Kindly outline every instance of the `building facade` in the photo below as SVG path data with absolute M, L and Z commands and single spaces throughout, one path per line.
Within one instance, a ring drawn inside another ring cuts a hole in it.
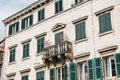
M 3 39 L 0 43 L 0 80 L 2 80 L 1 76 L 4 76 L 2 75 L 3 73 L 3 59 L 4 51 L 5 43 L 5 39 Z
M 119 16 L 120 10 L 120 0 L 63 0 L 39 0 L 26 8 L 15 14 L 7 18 L 3 21 L 6 27 L 5 53 L 4 60 L 4 69 L 3 73 L 2 80 L 120 80 L 120 43 L 119 39 L 120 35 L 120 14 Z

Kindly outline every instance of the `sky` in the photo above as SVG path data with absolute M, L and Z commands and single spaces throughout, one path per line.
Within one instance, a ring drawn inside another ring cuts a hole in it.
M 0 0 L 0 42 L 3 38 L 4 40 L 5 33 L 5 29 L 6 29 L 2 21 L 3 20 L 8 17 L 21 10 L 28 6 L 34 2 L 38 0 Z

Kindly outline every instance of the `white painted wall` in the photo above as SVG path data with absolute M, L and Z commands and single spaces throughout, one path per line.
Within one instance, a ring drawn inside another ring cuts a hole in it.
M 31 68 L 31 70 L 29 74 L 30 78 L 29 80 L 35 80 L 36 72 L 34 68 L 35 64 L 39 64 L 37 63 L 43 64 L 43 62 L 41 58 L 44 56 L 42 55 L 36 56 L 37 46 L 37 41 L 35 37 L 33 37 L 37 35 L 44 32 L 47 32 L 47 34 L 45 37 L 45 41 L 49 41 L 51 45 L 54 45 L 55 42 L 54 37 L 55 33 L 50 30 L 58 23 L 63 23 L 67 25 L 63 30 L 59 30 L 62 31 L 64 31 L 65 35 L 64 37 L 73 44 L 73 56 L 87 52 L 90 52 L 90 57 L 88 58 L 92 58 L 100 56 L 97 50 L 100 49 L 113 45 L 118 45 L 118 50 L 117 48 L 116 52 L 120 52 L 120 47 L 119 49 L 120 43 L 119 39 L 120 35 L 120 27 L 119 29 L 120 22 L 120 18 L 119 14 L 120 8 L 120 1 L 118 0 L 93 0 L 86 3 L 78 6 L 74 8 L 71 8 L 71 6 L 74 2 L 74 0 L 64 0 L 63 5 L 64 3 L 64 10 L 71 9 L 67 11 L 58 15 L 54 15 L 54 9 L 54 2 L 50 2 L 52 3 L 46 6 L 45 7 L 45 18 L 50 18 L 48 17 L 55 16 L 38 24 L 37 25 L 37 14 L 38 12 L 36 11 L 32 13 L 34 16 L 34 24 L 36 24 L 32 27 L 23 31 L 20 32 L 10 37 L 6 38 L 5 46 L 4 67 L 3 80 L 6 80 L 6 76 L 4 75 L 14 72 L 16 72 L 15 80 L 20 80 L 21 78 L 19 71 L 23 70 L 27 68 Z M 114 6 L 114 8 L 111 12 L 112 22 L 113 31 L 115 32 L 100 37 L 99 34 L 99 25 L 98 18 L 94 13 L 105 8 L 110 7 L 110 6 Z M 88 18 L 86 21 L 86 32 L 88 40 L 75 44 L 75 27 L 73 23 L 72 25 L 72 21 L 82 17 L 85 17 L 83 16 L 88 16 Z M 23 61 L 22 60 L 23 49 L 22 46 L 21 41 L 23 41 L 30 38 L 32 38 L 32 40 L 30 43 L 30 59 Z M 16 61 L 15 63 L 10 65 L 9 62 L 9 51 L 8 47 L 14 45 L 14 44 L 18 44 L 18 46 L 16 48 Z M 44 72 L 48 75 L 47 76 L 45 80 L 49 80 L 49 70 L 45 70 L 48 72 Z M 7 25 L 6 37 L 7 35 L 8 37 L 8 26 L 10 25 Z M 20 18 L 19 21 L 21 20 Z M 66 37 L 67 35 L 67 39 Z

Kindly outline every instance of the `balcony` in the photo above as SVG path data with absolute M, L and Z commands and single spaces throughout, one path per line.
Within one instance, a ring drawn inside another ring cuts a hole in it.
M 51 64 L 49 63 L 54 63 L 55 64 L 59 62 L 65 62 L 65 59 L 69 59 L 72 60 L 72 43 L 68 41 L 65 41 L 62 43 L 50 46 L 44 49 L 44 53 L 43 58 L 44 63 Z

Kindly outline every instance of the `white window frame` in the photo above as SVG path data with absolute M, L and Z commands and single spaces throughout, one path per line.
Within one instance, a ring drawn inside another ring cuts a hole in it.
M 64 74 L 63 69 L 65 69 L 63 67 L 59 67 L 58 69 L 57 67 L 57 80 L 59 80 L 58 77 L 58 70 L 60 70 L 60 80 L 62 80 L 62 76 L 63 78 L 62 74 Z M 64 76 L 65 76 L 66 75 L 64 75 Z
M 29 27 L 30 18 L 28 16 L 25 20 L 25 28 Z
M 115 57 L 113 56 L 110 56 L 106 57 L 104 59 L 103 65 L 104 63 L 104 72 L 105 78 L 114 77 L 116 76 L 112 76 L 112 66 L 110 66 L 111 64 L 111 60 L 114 60 L 115 69 L 116 71 L 116 66 Z M 106 66 L 106 62 L 106 58 L 107 58 L 107 59 L 108 65 L 107 63 L 108 66 Z M 109 69 L 107 71 L 106 67 Z M 116 75 L 117 75 L 117 74 L 116 73 Z
M 87 62 L 86 61 L 84 62 L 78 63 L 78 75 L 79 73 L 78 77 L 79 75 L 79 80 L 87 80 L 88 79 L 88 74 L 87 76 L 86 78 L 85 66 L 87 66 L 88 69 Z M 88 72 L 87 70 L 87 75 L 88 73 Z

